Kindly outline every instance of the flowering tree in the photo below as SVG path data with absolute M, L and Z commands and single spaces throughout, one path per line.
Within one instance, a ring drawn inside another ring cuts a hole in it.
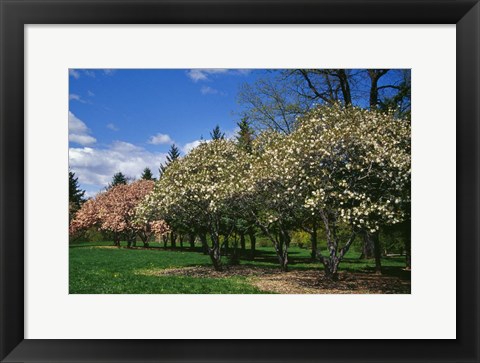
M 231 140 L 219 139 L 210 142 L 205 142 L 194 149 L 185 157 L 178 159 L 167 168 L 152 193 L 145 200 L 138 209 L 140 218 L 155 216 L 160 219 L 164 219 L 174 230 L 188 229 L 198 235 L 211 258 L 215 270 L 221 270 L 220 236 L 224 235 L 227 239 L 233 228 L 234 211 L 239 201 L 240 180 L 244 179 L 245 169 L 244 164 L 245 154 Z M 211 245 L 207 244 L 207 233 L 210 237 Z
M 165 222 L 160 220 L 146 219 L 139 220 L 136 216 L 136 209 L 140 202 L 153 190 L 154 182 L 150 180 L 141 180 L 128 184 L 120 184 L 113 187 L 105 192 L 98 194 L 95 198 L 88 201 L 84 204 L 71 224 L 71 232 L 84 228 L 95 226 L 102 230 L 112 232 L 114 236 L 114 244 L 118 246 L 122 235 L 127 239 L 128 247 L 133 244 L 137 235 L 141 238 L 145 246 L 148 246 L 148 240 L 154 234 L 163 234 L 168 231 L 168 227 Z
M 69 232 L 70 236 L 76 236 L 83 231 L 91 227 L 99 226 L 100 222 L 97 205 L 97 198 L 100 197 L 100 193 L 96 198 L 92 198 L 87 200 L 76 213 L 74 219 L 70 223 L 69 228 Z
M 293 164 L 299 166 L 293 172 L 298 179 L 297 183 L 306 194 L 303 205 L 315 216 L 319 216 L 325 227 L 328 251 L 328 257 L 321 257 L 327 278 L 336 278 L 339 264 L 352 244 L 358 232 L 376 233 L 381 226 L 399 223 L 405 219 L 410 200 L 410 175 L 411 171 L 410 148 L 410 122 L 395 119 L 392 114 L 353 108 L 343 109 L 336 106 L 328 108 L 324 107 L 316 108 L 300 120 L 298 129 L 291 135 L 291 146 L 299 160 Z M 337 230 L 341 224 L 349 226 L 352 232 L 342 244 Z
M 288 249 L 290 242 L 290 232 L 296 226 L 299 207 L 303 206 L 303 200 L 297 192 L 296 180 L 292 175 L 292 163 L 297 162 L 290 157 L 290 137 L 274 131 L 267 131 L 260 134 L 253 143 L 251 167 L 242 182 L 242 211 L 246 218 L 253 218 L 254 222 L 272 242 L 282 269 L 287 271 L 288 265 Z

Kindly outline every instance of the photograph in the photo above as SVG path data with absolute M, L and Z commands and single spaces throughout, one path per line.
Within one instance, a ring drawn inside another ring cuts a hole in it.
M 411 69 L 129 69 L 69 68 L 68 74 L 68 170 L 69 294 L 411 294 L 411 140 Z

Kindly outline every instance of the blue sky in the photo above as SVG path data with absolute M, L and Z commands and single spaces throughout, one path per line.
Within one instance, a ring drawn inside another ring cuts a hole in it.
M 158 177 L 158 168 L 173 142 L 185 153 L 198 143 L 201 138 L 208 139 L 210 131 L 218 124 L 228 136 L 233 135 L 236 129 L 239 107 L 236 101 L 238 87 L 245 82 L 253 82 L 264 71 L 256 70 L 228 70 L 224 69 L 202 70 L 147 70 L 69 69 L 69 165 L 79 179 L 81 188 L 86 190 L 88 196 L 92 196 L 106 186 L 115 172 L 120 171 L 130 177 L 138 178 L 147 165 Z
M 219 69 L 69 69 L 69 166 L 78 178 L 81 188 L 87 191 L 87 196 L 92 196 L 107 186 L 115 173 L 120 171 L 128 177 L 139 178 L 144 168 L 149 167 L 157 178 L 159 165 L 163 162 L 171 144 L 175 143 L 184 154 L 200 143 L 201 138 L 208 140 L 212 129 L 218 124 L 228 138 L 235 134 L 241 111 L 237 98 L 239 87 L 245 83 L 253 84 L 258 78 L 271 76 L 275 73 L 264 70 Z M 357 79 L 353 95 L 356 105 L 368 107 L 370 81 L 365 77 Z M 382 77 L 378 85 L 395 84 L 403 80 L 402 70 L 395 70 Z M 390 92 L 388 87 L 383 92 Z

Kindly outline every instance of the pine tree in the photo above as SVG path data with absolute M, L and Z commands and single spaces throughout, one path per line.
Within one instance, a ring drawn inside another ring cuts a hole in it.
M 216 125 L 215 127 L 210 134 L 212 140 L 216 140 L 223 139 L 225 138 L 225 134 L 221 132 L 219 125 Z
M 80 208 L 85 201 L 84 194 L 85 196 L 85 191 L 80 189 L 78 181 L 78 177 L 75 177 L 75 173 L 69 170 L 69 215 L 70 221 L 75 214 Z
M 155 180 L 151 171 L 147 166 L 143 171 L 142 176 L 141 174 L 141 179 L 146 180 Z
M 112 178 L 112 182 L 108 185 L 107 189 L 109 189 L 117 185 L 126 184 L 127 184 L 127 179 L 123 173 L 121 172 L 116 172 Z
M 254 132 L 249 123 L 247 117 L 243 117 L 242 120 L 237 123 L 239 129 L 238 133 L 236 137 L 238 145 L 240 148 L 248 152 L 252 152 L 252 143 L 254 136 Z
M 85 200 L 84 195 L 85 195 L 85 191 L 80 189 L 78 181 L 78 177 L 75 177 L 75 173 L 71 171 L 69 171 L 69 202 L 74 204 L 78 209 Z
M 159 170 L 160 177 L 163 173 L 164 173 L 168 166 L 174 161 L 180 157 L 180 151 L 176 145 L 172 144 L 169 151 L 167 157 L 166 155 L 166 160 L 165 164 L 161 164 Z

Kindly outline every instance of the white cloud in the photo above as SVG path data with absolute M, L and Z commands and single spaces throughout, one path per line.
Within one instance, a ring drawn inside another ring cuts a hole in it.
M 184 145 L 181 149 L 184 154 L 188 154 L 190 151 L 198 146 L 203 142 L 208 142 L 211 140 L 196 140 L 194 141 L 193 141 Z
M 92 91 L 88 90 L 87 93 L 89 97 L 92 97 L 96 95 L 92 92 Z
M 95 190 L 91 190 L 88 188 L 85 189 L 85 197 L 88 198 L 86 199 L 95 197 L 98 193 L 100 188 L 99 189 L 97 185 L 97 187 L 93 189 Z
M 114 123 L 109 123 L 105 126 L 109 129 L 113 131 L 117 131 L 119 130 L 115 125 Z
M 80 78 L 80 74 L 77 70 L 73 69 L 69 69 L 69 76 L 71 76 L 76 79 L 79 79 Z
M 186 72 L 188 77 L 195 82 L 201 81 L 205 81 L 210 80 L 209 76 L 212 75 L 224 74 L 233 75 L 247 75 L 252 71 L 248 69 L 224 69 L 218 68 L 216 69 L 191 69 Z
M 94 70 L 86 70 L 82 71 L 85 72 L 83 73 L 89 77 L 94 78 L 96 77 L 95 72 Z
M 69 94 L 69 100 L 74 100 L 82 103 L 86 103 L 86 101 L 82 99 L 80 95 L 75 94 L 71 93 L 73 94 Z
M 203 95 L 210 94 L 217 94 L 218 92 L 219 91 L 211 87 L 207 86 L 203 86 L 200 91 Z
M 211 139 L 202 139 L 200 140 L 195 140 L 191 142 L 185 144 L 180 148 L 183 153 L 187 154 L 192 150 L 204 142 L 211 142 Z M 231 140 L 235 139 L 235 138 L 239 131 L 239 127 L 237 127 L 232 131 L 233 130 L 228 130 L 224 131 L 225 137 L 227 139 Z
M 148 141 L 149 144 L 159 145 L 162 144 L 171 144 L 174 142 L 168 134 L 163 134 L 159 133 L 155 135 L 150 137 L 150 138 Z
M 187 76 L 195 82 L 200 81 L 209 80 L 208 76 L 214 74 L 228 73 L 228 69 L 192 69 L 187 71 Z
M 200 91 L 203 95 L 214 94 L 218 94 L 222 96 L 226 95 L 225 94 L 225 93 L 218 90 L 214 88 L 207 86 L 202 86 L 200 90 Z
M 96 139 L 93 137 L 89 135 L 82 135 L 74 134 L 70 134 L 69 137 L 69 141 L 77 143 L 81 145 L 87 145 L 92 144 L 96 142 Z
M 76 148 L 72 146 L 69 150 L 69 166 L 75 173 L 82 185 L 90 185 L 89 190 L 101 189 L 109 184 L 112 177 L 115 173 L 120 171 L 128 177 L 139 178 L 145 167 L 149 167 L 154 173 L 158 170 L 160 163 L 165 163 L 166 153 L 152 153 L 143 148 L 127 142 L 120 141 L 116 141 L 107 148 L 101 149 L 89 147 L 82 147 Z
M 113 69 L 104 69 L 103 71 L 104 75 L 110 76 L 115 75 L 113 74 L 117 71 Z
M 68 117 L 69 129 L 69 141 L 77 143 L 81 145 L 89 145 L 95 143 L 96 139 L 90 135 L 90 131 L 84 122 L 76 117 L 73 113 L 69 111 Z
M 251 73 L 253 71 L 250 69 L 236 69 L 238 70 L 234 70 L 240 75 L 247 75 Z

